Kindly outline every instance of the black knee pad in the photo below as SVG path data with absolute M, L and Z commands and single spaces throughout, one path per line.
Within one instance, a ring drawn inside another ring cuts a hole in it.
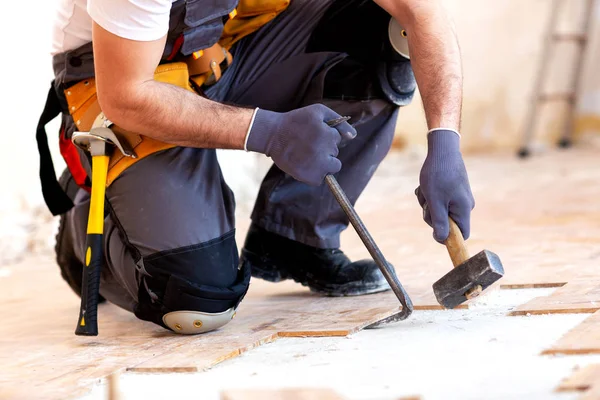
M 331 69 L 327 74 L 324 87 L 324 97 L 333 99 L 360 100 L 383 99 L 399 106 L 407 105 L 411 102 L 417 86 L 409 59 L 402 56 L 391 45 L 389 37 L 390 15 L 372 0 L 334 0 L 311 35 L 305 51 L 310 52 L 336 52 L 345 53 L 349 56 Z
M 159 253 L 143 259 L 143 266 L 140 270 L 140 285 L 138 293 L 138 304 L 133 312 L 138 318 L 152 322 L 179 333 L 201 333 L 223 325 L 232 318 L 238 306 L 247 292 L 251 275 L 249 268 L 239 268 L 239 259 L 234 230 L 216 239 L 197 245 L 185 247 Z

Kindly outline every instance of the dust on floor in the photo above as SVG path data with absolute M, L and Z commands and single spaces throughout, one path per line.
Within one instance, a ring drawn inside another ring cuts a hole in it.
M 509 311 L 535 297 L 549 295 L 554 289 L 522 289 L 518 290 L 496 290 L 474 302 L 469 310 L 441 311 L 416 311 L 409 320 L 379 329 L 362 331 L 345 338 L 299 338 L 281 339 L 253 350 L 204 372 L 188 374 L 151 374 L 125 373 L 120 376 L 119 383 L 123 399 L 171 399 L 180 398 L 217 399 L 223 389 L 331 388 L 347 399 L 396 399 L 402 396 L 419 395 L 423 399 L 576 399 L 578 394 L 554 392 L 560 381 L 569 375 L 574 367 L 600 362 L 600 356 L 540 356 L 541 352 L 586 318 L 589 314 L 566 314 L 523 316 L 506 316 Z M 100 384 L 80 400 L 104 399 L 106 386 Z

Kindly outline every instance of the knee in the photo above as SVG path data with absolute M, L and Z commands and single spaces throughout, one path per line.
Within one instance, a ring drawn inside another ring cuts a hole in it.
M 249 270 L 240 270 L 237 279 L 228 285 L 213 286 L 198 282 L 193 282 L 177 276 L 170 276 L 163 298 L 162 322 L 165 327 L 176 333 L 185 334 L 196 334 L 208 332 L 221 328 L 233 319 L 237 308 L 247 291 L 250 278 Z
M 197 311 L 173 311 L 164 315 L 162 319 L 164 324 L 175 333 L 184 334 L 197 334 L 209 332 L 220 328 L 232 320 L 235 315 L 235 308 L 229 308 L 228 310 L 218 313 L 212 313 Z
M 249 268 L 238 269 L 239 260 L 234 235 L 229 235 L 204 244 L 176 250 L 144 258 L 137 304 L 135 313 L 138 318 L 151 321 L 177 333 L 184 334 L 196 334 L 208 332 L 220 328 L 233 319 L 237 308 L 248 290 L 250 278 Z

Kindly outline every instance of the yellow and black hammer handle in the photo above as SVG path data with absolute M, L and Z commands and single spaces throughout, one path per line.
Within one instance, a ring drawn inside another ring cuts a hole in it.
M 101 267 L 104 261 L 103 250 L 104 208 L 105 189 L 109 159 L 108 155 L 92 156 L 92 178 L 90 207 L 88 221 L 86 241 L 85 259 L 83 272 L 80 314 L 75 334 L 81 336 L 98 336 L 97 311 L 98 307 Z

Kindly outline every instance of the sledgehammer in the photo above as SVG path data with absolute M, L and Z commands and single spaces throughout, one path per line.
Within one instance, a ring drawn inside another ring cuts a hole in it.
M 470 258 L 463 237 L 459 228 L 453 220 L 449 218 L 450 230 L 449 236 L 445 243 L 449 254 L 455 268 L 433 284 L 433 290 L 439 303 L 446 308 L 452 309 L 470 299 L 477 297 L 488 287 L 504 276 L 504 270 L 501 261 L 496 254 L 488 250 L 484 250 Z

